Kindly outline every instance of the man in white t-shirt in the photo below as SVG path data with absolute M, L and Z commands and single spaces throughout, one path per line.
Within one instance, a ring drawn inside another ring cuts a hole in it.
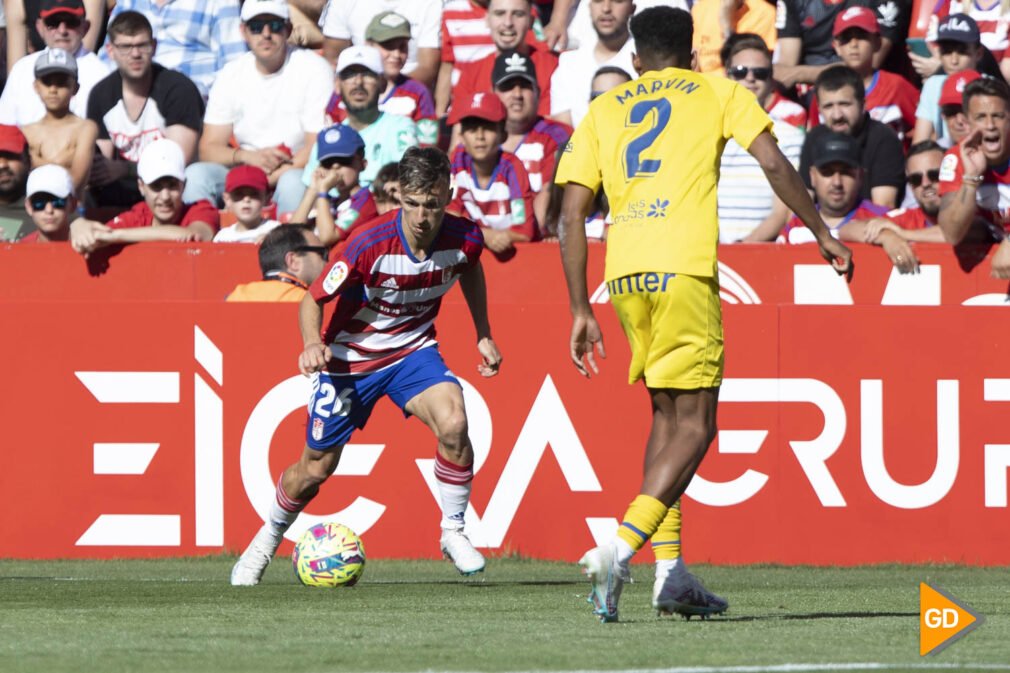
M 109 69 L 96 55 L 83 47 L 82 42 L 90 24 L 85 17 L 85 9 L 82 0 L 43 0 L 39 18 L 34 26 L 45 43 L 47 49 L 60 48 L 75 56 L 78 68 L 78 91 L 71 100 L 71 111 L 79 117 L 86 118 L 88 97 L 93 86 L 109 74 Z M 0 124 L 23 126 L 38 121 L 45 116 L 45 108 L 34 87 L 35 80 L 34 69 L 35 63 L 44 51 L 25 55 L 15 63 L 9 75 L 0 98 Z
M 633 78 L 637 76 L 631 61 L 635 43 L 630 34 L 628 22 L 636 7 L 632 0 L 594 0 L 588 4 L 595 39 L 581 41 L 577 49 L 560 54 L 558 66 L 551 78 L 551 118 L 572 126 L 577 126 L 588 110 L 591 93 L 591 82 L 598 69 L 605 66 L 616 66 L 626 71 Z
M 220 205 L 226 176 L 231 167 L 243 164 L 257 166 L 267 173 L 280 214 L 293 211 L 298 206 L 304 191 L 300 178 L 316 135 L 323 125 L 325 107 L 333 87 L 333 71 L 323 58 L 312 52 L 286 46 L 291 30 L 288 5 L 284 0 L 247 0 L 242 9 L 242 31 L 251 51 L 228 63 L 220 72 L 210 92 L 199 149 L 201 162 L 188 166 L 184 200 L 188 203 L 205 198 Z M 233 136 L 238 146 L 230 144 Z
M 349 46 L 366 44 L 365 31 L 372 19 L 381 12 L 392 11 L 406 18 L 410 22 L 411 36 L 408 46 L 408 56 L 401 73 L 433 88 L 440 65 L 442 0 L 327 0 L 319 22 L 324 36 L 324 56 L 331 64 L 335 64 L 340 53 Z

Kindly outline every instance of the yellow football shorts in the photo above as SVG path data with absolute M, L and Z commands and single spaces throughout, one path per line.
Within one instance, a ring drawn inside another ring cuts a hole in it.
M 611 301 L 631 346 L 632 356 L 629 371 L 629 384 L 644 378 L 649 388 L 697 389 L 719 386 L 722 379 L 724 359 L 722 323 L 718 279 L 666 273 L 641 273 L 610 281 L 608 285 Z

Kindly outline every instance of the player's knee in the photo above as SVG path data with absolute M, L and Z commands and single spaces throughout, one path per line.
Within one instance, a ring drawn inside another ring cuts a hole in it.
M 464 447 L 468 444 L 468 427 L 466 415 L 462 408 L 448 414 L 438 422 L 438 439 L 441 444 L 447 448 L 454 451 L 462 451 Z

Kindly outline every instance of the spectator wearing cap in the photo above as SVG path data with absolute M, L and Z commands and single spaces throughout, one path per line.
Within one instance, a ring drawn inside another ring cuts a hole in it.
M 76 219 L 71 225 L 71 243 L 74 250 L 86 256 L 97 249 L 112 244 L 133 243 L 145 241 L 211 241 L 219 225 L 219 210 L 207 200 L 184 204 L 183 193 L 185 182 L 185 159 L 181 148 L 173 140 L 161 139 L 146 146 L 138 163 L 138 176 L 139 188 L 144 200 L 105 224 L 83 218 Z
M 45 107 L 34 88 L 36 62 L 48 49 L 59 48 L 75 57 L 78 69 L 77 78 L 79 87 L 72 99 L 70 110 L 79 117 L 86 118 L 88 97 L 92 88 L 109 73 L 109 68 L 81 43 L 90 23 L 85 17 L 85 9 L 81 0 L 42 0 L 40 18 L 35 25 L 46 45 L 46 50 L 29 54 L 20 59 L 12 66 L 0 99 L 0 123 L 21 126 L 40 120 L 45 114 Z
M 0 125 L 0 241 L 9 242 L 17 241 L 35 230 L 35 224 L 26 211 L 24 205 L 26 182 L 30 164 L 28 150 L 28 143 L 20 129 L 11 125 Z
M 488 9 L 488 21 L 496 51 L 479 60 L 461 67 L 459 82 L 452 88 L 452 101 L 471 99 L 474 94 L 488 91 L 492 85 L 492 75 L 497 56 L 507 50 L 514 50 L 533 62 L 541 94 L 538 113 L 547 118 L 551 113 L 551 78 L 558 64 L 558 56 L 542 44 L 530 44 L 525 38 L 531 26 L 531 11 L 530 0 L 491 0 Z M 436 109 L 444 101 L 436 100 Z
M 774 241 L 788 221 L 789 209 L 774 193 L 760 165 L 754 157 L 732 138 L 727 141 L 722 153 L 717 194 L 720 243 Z M 781 97 L 775 90 L 772 78 L 772 60 L 770 51 L 762 38 L 755 34 L 741 33 L 730 37 L 724 44 L 723 57 L 727 76 L 755 95 L 759 104 L 772 117 L 774 134 L 783 153 L 794 167 L 798 165 L 804 138 L 805 110 L 799 105 Z
M 777 48 L 778 58 L 775 65 L 775 78 L 789 88 L 797 84 L 812 84 L 824 70 L 840 60 L 833 46 L 834 25 L 838 15 L 855 6 L 868 6 L 876 13 L 881 35 L 881 47 L 873 54 L 873 68 L 882 68 L 890 53 L 894 44 L 902 45 L 907 34 L 911 4 L 892 0 L 844 0 L 828 2 L 824 0 L 779 0 L 776 24 L 778 37 Z
M 554 193 L 553 177 L 559 156 L 572 134 L 572 129 L 563 123 L 544 118 L 537 113 L 540 91 L 532 61 L 512 49 L 497 55 L 492 77 L 495 91 L 506 109 L 505 138 L 501 148 L 517 156 L 526 170 L 531 188 L 535 195 L 533 205 L 534 213 L 543 235 L 554 235 L 561 195 Z
M 78 91 L 76 61 L 72 55 L 60 48 L 49 48 L 35 62 L 35 90 L 43 102 L 46 112 L 41 120 L 23 126 L 23 131 L 28 141 L 32 166 L 38 167 L 47 164 L 56 164 L 68 170 L 72 177 L 76 194 L 80 194 L 86 182 L 92 163 L 98 127 L 91 120 L 77 116 L 70 110 L 71 98 Z
M 694 24 L 693 46 L 698 55 L 698 68 L 701 72 L 724 75 L 721 51 L 726 39 L 735 34 L 746 33 L 759 35 L 771 51 L 775 49 L 777 38 L 776 25 L 776 7 L 764 0 L 697 0 L 690 9 Z
M 273 229 L 282 224 L 278 221 L 264 217 L 263 209 L 268 197 L 269 187 L 266 173 L 256 166 L 240 165 L 231 169 L 226 177 L 224 196 L 225 208 L 235 219 L 234 223 L 220 229 L 213 238 L 213 242 L 234 243 L 258 243 Z
M 834 237 L 838 237 L 840 227 L 855 219 L 869 219 L 884 215 L 888 210 L 860 197 L 860 184 L 864 175 L 858 141 L 849 135 L 829 131 L 815 135 L 809 135 L 811 158 L 808 178 L 815 194 L 817 210 Z M 790 244 L 815 242 L 814 237 L 795 214 L 787 223 L 783 233 L 785 241 Z
M 366 29 L 366 43 L 379 51 L 386 87 L 379 95 L 379 110 L 410 118 L 416 125 L 419 144 L 423 146 L 435 146 L 438 141 L 439 127 L 431 94 L 425 84 L 401 74 L 406 60 L 410 35 L 410 23 L 401 15 L 388 11 L 377 14 Z M 327 106 L 327 118 L 332 123 L 342 123 L 346 118 L 346 107 L 341 100 L 338 81 L 337 88 Z
M 118 68 L 94 87 L 88 101 L 87 115 L 98 127 L 98 152 L 89 179 L 90 194 L 98 206 L 131 206 L 141 200 L 136 181 L 136 163 L 144 146 L 160 138 L 169 138 L 182 147 L 187 163 L 195 162 L 204 109 L 203 98 L 194 83 L 182 73 L 168 69 L 152 59 L 157 47 L 151 23 L 144 15 L 134 11 L 125 11 L 117 14 L 108 27 L 109 39 L 105 49 Z
M 849 67 L 840 65 L 824 70 L 816 80 L 816 93 L 820 114 L 825 123 L 808 132 L 801 153 L 799 173 L 811 189 L 810 168 L 813 164 L 813 152 L 822 137 L 834 132 L 851 136 L 856 141 L 863 173 L 860 182 L 860 197 L 891 210 L 901 203 L 905 183 L 902 144 L 893 130 L 887 126 L 870 118 L 864 111 L 865 95 L 862 77 Z
M 935 224 L 940 205 L 939 184 L 939 171 L 944 153 L 943 148 L 933 141 L 925 141 L 911 147 L 906 162 L 906 175 L 916 202 L 916 206 L 889 211 L 885 216 L 864 220 L 853 219 L 839 229 L 839 238 L 844 241 L 863 242 L 881 246 L 900 273 L 918 273 L 919 263 L 913 249 L 906 245 L 901 245 L 900 241 L 907 243 L 920 242 L 941 243 L 945 242 L 942 230 Z
M 1010 278 L 1010 162 L 1010 87 L 1004 79 L 983 77 L 969 83 L 964 87 L 963 106 L 971 127 L 969 135 L 958 145 L 948 150 L 942 161 L 939 174 L 941 203 L 937 221 L 949 243 L 956 245 L 978 232 L 977 224 L 988 224 L 988 235 L 1001 242 L 992 260 L 992 276 L 1002 279 Z
M 231 167 L 245 164 L 259 167 L 267 173 L 279 214 L 293 212 L 305 192 L 300 180 L 300 169 L 305 166 L 316 135 L 323 125 L 324 111 L 332 86 L 332 72 L 325 60 L 311 51 L 291 47 L 286 43 L 291 28 L 287 3 L 283 0 L 249 0 L 243 5 L 241 31 L 251 50 L 226 65 L 213 85 L 204 117 L 204 131 L 199 143 L 200 162 L 188 166 L 185 200 L 189 203 L 204 199 L 220 205 L 226 174 Z
M 31 217 L 37 229 L 20 240 L 23 243 L 69 242 L 70 226 L 70 219 L 76 212 L 77 203 L 70 174 L 63 167 L 51 164 L 34 169 L 29 175 L 27 181 L 24 208 Z
M 942 71 L 927 78 L 923 84 L 916 113 L 916 124 L 913 133 L 913 144 L 932 139 L 942 144 L 949 144 L 949 132 L 940 113 L 939 97 L 947 77 L 966 70 L 978 70 L 984 51 L 981 45 L 977 24 L 966 14 L 954 14 L 947 17 L 938 25 L 935 44 L 938 50 Z
M 632 0 L 616 0 L 608 2 L 593 2 L 588 5 L 594 39 L 580 41 L 578 49 L 560 53 L 557 67 L 551 77 L 551 117 L 573 127 L 578 125 L 587 112 L 593 74 L 602 67 L 618 67 L 634 77 L 636 72 L 632 62 L 634 42 L 629 29 L 629 19 L 636 7 Z
M 856 6 L 847 9 L 836 17 L 833 32 L 833 46 L 844 64 L 856 71 L 862 77 L 866 96 L 864 108 L 871 118 L 893 128 L 900 139 L 911 139 L 911 133 L 915 126 L 919 92 L 913 85 L 899 75 L 873 67 L 874 55 L 882 48 L 879 25 L 874 11 L 866 7 Z M 811 104 L 810 116 L 815 124 L 821 122 L 815 96 Z
M 947 135 L 942 143 L 938 143 L 942 147 L 953 147 L 962 141 L 970 132 L 970 125 L 962 105 L 963 93 L 965 87 L 971 82 L 982 77 L 976 70 L 966 70 L 947 77 L 942 87 L 939 102 L 941 115 L 947 130 Z
M 971 0 L 938 0 L 933 7 L 926 33 L 927 42 L 937 42 L 939 27 L 949 15 L 959 13 L 967 15 L 974 21 L 979 30 L 980 42 L 994 57 L 1005 77 L 1010 76 L 1010 61 L 1005 61 L 1010 45 L 1010 8 L 1006 3 L 999 0 L 982 0 L 978 2 Z M 933 64 L 934 73 L 937 66 Z
M 328 258 L 328 250 L 307 225 L 293 224 L 278 227 L 267 234 L 259 248 L 259 263 L 262 275 L 262 280 L 238 285 L 225 299 L 229 302 L 300 302 L 304 297 L 308 288 L 322 272 Z
M 461 144 L 453 151 L 451 167 L 455 190 L 454 197 L 447 210 L 468 217 L 481 226 L 485 244 L 499 261 L 507 261 L 516 255 L 515 242 L 540 240 L 539 230 L 534 216 L 533 195 L 525 169 L 516 156 L 500 148 L 505 132 L 506 110 L 497 95 L 491 92 L 482 92 L 455 102 L 449 122 L 461 125 Z
M 439 70 L 440 54 L 440 23 L 442 15 L 442 0 L 327 0 L 320 19 L 320 24 L 324 38 L 324 55 L 331 65 L 337 63 L 340 53 L 352 45 L 363 45 L 367 39 L 365 33 L 375 15 L 384 11 L 392 11 L 406 18 L 410 25 L 411 37 L 408 44 L 408 53 L 402 72 L 428 87 L 433 87 Z
M 117 0 L 110 16 L 110 23 L 121 13 L 127 11 L 139 12 L 151 20 L 157 42 L 154 60 L 166 68 L 179 71 L 191 79 L 205 99 L 224 66 L 247 51 L 247 45 L 240 30 L 240 0 L 173 0 L 169 3 L 162 0 Z M 246 0 L 244 6 L 252 6 L 251 12 L 256 12 L 255 6 L 265 0 Z M 107 50 L 103 50 L 101 54 L 106 63 L 112 57 Z
M 362 186 L 368 187 L 380 167 L 390 162 L 398 162 L 408 147 L 418 145 L 417 128 L 413 121 L 406 117 L 382 111 L 379 107 L 379 99 L 384 85 L 382 59 L 377 48 L 362 44 L 342 50 L 338 59 L 337 74 L 340 95 L 348 113 L 342 123 L 356 130 L 365 143 L 365 157 L 368 163 L 358 178 Z M 302 184 L 307 188 L 311 183 L 313 174 L 318 164 L 318 148 L 313 146 L 309 161 L 302 174 Z
M 36 27 L 44 4 L 36 0 L 5 0 L 0 8 L 6 27 L 6 73 L 20 59 L 29 53 L 41 51 L 47 47 L 40 32 Z M 91 52 L 96 51 L 99 46 L 106 20 L 108 0 L 83 0 L 85 11 L 84 18 L 88 20 L 89 26 L 82 40 L 83 47 Z
M 360 135 L 350 126 L 339 124 L 323 130 L 317 140 L 319 164 L 313 173 L 310 187 L 291 219 L 296 222 L 309 222 L 311 213 L 314 207 L 316 232 L 324 245 L 331 246 L 347 238 L 356 227 L 369 221 L 379 214 L 371 191 L 360 184 L 359 176 L 366 167 L 365 144 Z

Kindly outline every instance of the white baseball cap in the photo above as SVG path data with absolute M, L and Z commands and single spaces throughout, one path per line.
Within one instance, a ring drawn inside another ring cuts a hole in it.
M 287 20 L 291 17 L 288 4 L 285 0 L 245 0 L 242 7 L 240 16 L 242 21 L 246 22 L 260 15 L 266 15 L 275 16 Z
M 374 47 L 366 45 L 353 45 L 341 51 L 338 57 L 336 71 L 338 75 L 347 68 L 356 65 L 362 66 L 372 71 L 377 75 L 382 75 L 383 71 L 382 60 L 380 52 Z
M 39 193 L 45 193 L 60 198 L 67 198 L 73 191 L 72 178 L 68 171 L 61 166 L 53 164 L 47 164 L 32 170 L 28 176 L 25 195 L 29 197 Z
M 171 177 L 184 181 L 186 164 L 183 151 L 177 143 L 167 138 L 162 138 L 152 142 L 142 150 L 137 168 L 138 177 L 146 184 L 150 184 L 163 177 Z

